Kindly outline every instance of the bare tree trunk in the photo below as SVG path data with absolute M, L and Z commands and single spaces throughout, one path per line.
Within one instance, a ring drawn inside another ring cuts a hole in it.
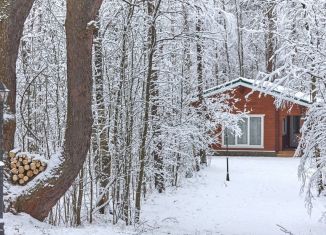
M 200 34 L 202 30 L 202 22 L 200 18 L 199 9 L 197 18 L 198 17 L 196 25 L 197 39 L 197 79 L 198 83 L 197 88 L 199 104 L 200 113 L 203 114 L 206 110 L 206 106 L 205 108 L 203 93 L 204 89 L 203 78 L 203 51 L 202 38 Z M 200 149 L 199 151 L 200 163 L 203 164 L 207 164 L 206 152 L 205 149 Z M 196 168 L 198 169 L 198 165 Z
M 132 189 L 131 190 L 132 176 L 132 159 L 133 133 L 134 133 L 133 129 L 135 120 L 134 115 L 134 109 L 135 101 L 133 97 L 133 89 L 135 84 L 135 80 L 133 72 L 134 70 L 134 46 L 132 41 L 131 52 L 131 58 L 130 69 L 131 73 L 130 75 L 131 79 L 129 87 L 129 95 L 128 100 L 130 105 L 128 106 L 127 113 L 127 126 L 126 149 L 125 159 L 124 163 L 125 167 L 124 172 L 125 172 L 124 179 L 125 183 L 124 184 L 123 213 L 123 217 L 126 225 L 130 225 L 132 223 L 131 216 L 131 202 L 130 198 Z
M 135 222 L 139 222 L 141 206 L 141 201 L 142 189 L 145 172 L 145 167 L 146 147 L 147 137 L 149 125 L 149 108 L 150 108 L 149 104 L 151 96 L 151 92 L 150 90 L 152 82 L 153 74 L 153 61 L 155 52 L 156 44 L 156 32 L 155 23 L 156 15 L 160 6 L 161 0 L 158 0 L 155 6 L 155 0 L 148 0 L 148 15 L 151 16 L 151 21 L 149 27 L 148 36 L 149 34 L 148 41 L 148 64 L 147 75 L 145 83 L 145 100 L 144 117 L 143 121 L 144 125 L 141 140 L 139 161 L 140 165 L 136 192 L 135 205 Z
M 102 0 L 67 0 L 66 37 L 67 35 L 67 65 L 68 87 L 68 102 L 67 125 L 65 134 L 64 151 L 61 164 L 51 172 L 53 176 L 38 182 L 35 187 L 27 191 L 26 194 L 19 196 L 13 206 L 20 212 L 25 212 L 37 219 L 42 220 L 46 218 L 51 209 L 70 187 L 82 168 L 89 149 L 92 126 L 92 112 L 91 108 L 92 102 L 92 47 L 93 31 L 89 22 L 95 19 L 95 17 L 102 3 Z
M 18 51 L 23 31 L 25 21 L 32 7 L 34 0 L 16 0 L 14 1 L 4 0 L 0 2 L 0 75 L 0 79 L 7 87 L 10 90 L 7 102 L 9 115 L 10 113 L 12 118 L 5 120 L 4 126 L 4 151 L 10 151 L 14 146 L 14 141 L 16 125 L 16 120 L 15 116 L 16 112 L 16 62 L 18 55 Z
M 191 69 L 192 63 L 191 52 L 190 50 L 191 44 L 189 39 L 185 38 L 185 43 L 183 52 L 184 54 L 184 71 L 183 71 L 185 79 L 188 82 L 190 80 L 191 74 Z M 183 3 L 182 7 L 184 16 L 184 30 L 186 33 L 190 33 L 189 18 L 190 17 L 187 8 L 187 4 Z M 172 180 L 172 185 L 176 185 L 178 180 L 178 173 L 177 171 L 181 162 L 179 162 L 180 158 L 177 154 L 175 166 L 174 165 L 172 170 L 174 176 L 174 180 Z M 196 171 L 200 171 L 200 166 L 198 161 L 197 160 L 196 152 L 194 148 L 193 149 L 193 154 L 195 167 Z
M 84 187 L 84 180 L 83 182 L 84 176 L 84 169 L 82 168 L 79 175 L 78 190 L 78 194 L 76 206 L 76 225 L 81 225 L 81 211 L 83 195 Z
M 229 48 L 227 27 L 227 22 L 225 17 L 224 16 L 224 21 L 223 21 L 225 33 L 224 45 L 225 49 L 227 65 L 228 70 L 227 74 L 230 75 L 231 75 L 231 70 L 230 59 Z M 226 11 L 225 6 L 225 2 L 226 1 L 222 0 L 222 7 L 223 11 Z
M 153 69 L 152 74 L 152 79 L 150 89 L 152 100 L 151 114 L 152 118 L 153 139 L 154 143 L 154 148 L 152 153 L 154 160 L 154 171 L 155 169 L 154 178 L 154 183 L 155 187 L 160 194 L 165 190 L 164 179 L 163 164 L 162 145 L 162 141 L 160 140 L 161 128 L 159 124 L 159 119 L 160 121 L 159 114 L 159 90 L 157 82 L 159 78 L 157 69 Z M 155 61 L 153 61 L 153 68 L 157 68 Z M 163 50 L 163 46 L 159 46 L 161 52 Z M 150 9 L 150 14 L 152 14 L 154 9 Z M 153 8 L 155 6 L 149 5 L 149 8 Z
M 90 202 L 89 208 L 90 206 L 89 218 L 89 222 L 92 223 L 93 221 L 93 190 L 94 192 L 93 186 L 94 188 L 93 183 L 93 179 L 92 166 L 92 162 L 90 157 L 89 156 L 88 163 L 88 168 L 90 187 L 89 185 L 90 189 L 90 199 L 88 200 L 90 200 L 89 204 Z
M 317 98 L 317 85 L 316 87 L 317 82 L 317 78 L 314 76 L 312 78 L 311 85 L 311 90 L 312 98 L 313 102 L 316 102 Z M 323 191 L 325 187 L 324 188 L 323 175 L 321 170 L 318 175 L 317 185 L 318 195 L 319 197 Z M 320 150 L 318 145 L 316 145 L 314 150 L 315 156 L 316 165 L 317 169 L 320 169 L 321 167 L 320 161 L 321 155 Z
M 108 129 L 106 126 L 106 118 L 107 114 L 104 103 L 103 70 L 103 60 L 102 43 L 102 39 L 100 29 L 100 23 L 98 20 L 97 26 L 94 32 L 94 41 L 95 63 L 95 88 L 96 106 L 98 114 L 98 124 L 97 129 L 100 132 L 99 137 L 98 156 L 100 156 L 96 158 L 100 161 L 100 173 L 99 179 L 101 190 L 105 188 L 109 182 L 109 178 L 111 175 L 111 157 L 109 152 L 108 133 Z M 108 199 L 108 193 L 102 195 L 103 196 L 99 202 L 98 206 L 105 204 Z M 102 208 L 98 211 L 103 215 L 105 211 L 105 207 L 100 207 Z M 97 21 L 99 18 L 97 15 Z M 102 194 L 102 192 L 99 193 Z
M 164 179 L 163 164 L 163 157 L 161 153 L 162 149 L 162 145 L 161 141 L 158 141 L 156 145 L 155 143 L 155 148 L 153 153 L 154 157 L 154 163 L 155 173 L 154 178 L 155 188 L 159 191 L 157 192 L 162 193 L 165 189 Z M 159 130 L 157 130 L 155 135 L 159 135 Z
M 239 2 L 239 0 L 235 0 L 236 13 L 237 17 L 237 21 L 238 45 L 238 51 L 239 69 L 239 75 L 240 77 L 244 77 L 244 59 L 243 46 L 243 42 L 242 37 L 243 39 L 242 30 L 242 11 L 241 6 Z
M 274 71 L 275 65 L 275 60 L 274 56 L 275 50 L 274 34 L 275 28 L 275 13 L 274 11 L 275 7 L 275 3 L 273 2 L 268 4 L 267 5 L 268 9 L 267 10 L 267 27 L 268 27 L 266 44 L 266 69 L 268 73 L 272 73 Z

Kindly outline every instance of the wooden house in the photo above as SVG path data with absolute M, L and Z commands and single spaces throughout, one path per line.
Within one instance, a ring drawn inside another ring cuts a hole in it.
M 301 92 L 298 92 L 282 86 L 277 86 L 270 82 L 259 82 L 251 79 L 239 78 L 205 91 L 205 97 L 212 97 L 220 95 L 222 93 L 229 93 L 231 98 L 227 101 L 237 109 L 247 113 L 247 117 L 238 123 L 243 133 L 241 136 L 235 136 L 233 132 L 229 130 L 224 130 L 222 136 L 217 137 L 220 144 L 216 144 L 212 146 L 214 150 L 220 154 L 236 155 L 237 156 L 245 155 L 260 156 L 293 156 L 295 148 L 298 146 L 300 135 L 300 129 L 303 123 L 305 113 L 311 104 L 311 96 Z M 281 108 L 276 107 L 275 102 L 277 98 L 281 99 L 285 101 Z

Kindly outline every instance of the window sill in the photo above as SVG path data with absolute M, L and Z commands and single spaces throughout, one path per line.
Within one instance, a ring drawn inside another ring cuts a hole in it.
M 250 145 L 229 145 L 228 148 L 237 149 L 247 149 L 245 148 L 252 149 L 264 149 L 264 146 Z M 220 146 L 223 148 L 227 148 L 228 147 L 224 145 Z

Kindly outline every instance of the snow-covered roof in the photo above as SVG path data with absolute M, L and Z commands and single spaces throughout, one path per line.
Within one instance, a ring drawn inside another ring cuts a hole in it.
M 312 100 L 311 95 L 301 92 L 279 85 L 277 85 L 271 82 L 244 78 L 240 77 L 240 78 L 233 80 L 217 86 L 204 91 L 204 97 L 207 97 L 233 89 L 239 86 L 243 86 L 262 93 L 273 96 L 273 97 L 285 100 L 294 103 L 307 107 L 308 107 L 312 104 Z

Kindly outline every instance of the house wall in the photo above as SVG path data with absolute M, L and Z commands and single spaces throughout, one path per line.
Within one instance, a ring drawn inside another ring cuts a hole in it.
M 229 150 L 250 151 L 255 151 L 277 152 L 282 150 L 282 123 L 283 119 L 288 115 L 302 115 L 306 109 L 304 107 L 296 104 L 293 104 L 291 109 L 291 104 L 287 104 L 281 109 L 277 110 L 274 104 L 275 99 L 273 96 L 261 94 L 260 92 L 254 91 L 254 92 L 249 88 L 240 86 L 231 91 L 228 92 L 233 98 L 229 100 L 230 105 L 235 107 L 237 110 L 249 112 L 247 113 L 252 114 L 261 114 L 265 115 L 264 120 L 264 148 L 233 148 L 229 147 Z M 215 144 L 217 145 L 211 146 L 216 150 L 226 150 L 219 144 Z M 221 143 L 221 137 L 218 137 L 218 143 Z

